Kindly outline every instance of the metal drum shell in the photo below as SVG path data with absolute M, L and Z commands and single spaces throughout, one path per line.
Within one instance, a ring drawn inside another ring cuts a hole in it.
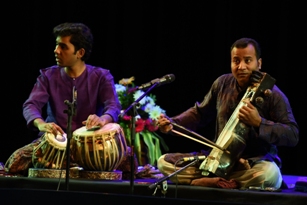
M 74 162 L 81 166 L 84 170 L 91 171 L 114 171 L 119 166 L 123 159 L 127 154 L 127 146 L 125 137 L 122 129 L 119 124 L 113 123 L 109 123 L 99 129 L 93 130 L 87 130 L 85 126 L 78 129 L 73 132 L 73 137 L 71 143 L 71 154 Z

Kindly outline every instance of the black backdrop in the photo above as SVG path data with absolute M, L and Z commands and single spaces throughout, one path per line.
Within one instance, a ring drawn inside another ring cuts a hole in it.
M 94 35 L 94 46 L 93 53 L 88 63 L 110 69 L 117 83 L 121 78 L 136 77 L 135 83 L 138 85 L 171 73 L 175 75 L 176 79 L 173 83 L 161 86 L 151 92 L 157 96 L 157 104 L 167 111 L 168 117 L 178 114 L 191 106 L 197 101 L 201 101 L 215 78 L 222 74 L 230 71 L 230 59 L 229 48 L 233 41 L 242 37 L 252 37 L 259 41 L 262 47 L 263 66 L 262 70 L 277 79 L 276 85 L 288 96 L 296 118 L 300 126 L 300 142 L 295 148 L 280 147 L 280 155 L 283 160 L 282 170 L 284 174 L 296 175 L 307 175 L 307 169 L 302 162 L 305 162 L 306 130 L 304 126 L 306 113 L 303 107 L 305 99 L 305 76 L 307 49 L 306 36 L 306 7 L 298 1 L 205 1 L 201 0 L 149 1 L 63 1 L 16 1 L 2 5 L 2 68 L 3 76 L 2 87 L 3 133 L 0 145 L 0 161 L 4 162 L 14 150 L 32 141 L 35 137 L 32 132 L 27 129 L 25 120 L 22 115 L 22 105 L 29 93 L 41 68 L 53 65 L 55 61 L 53 52 L 55 40 L 52 35 L 52 28 L 57 24 L 68 21 L 85 23 L 91 28 Z M 188 152 L 202 149 L 204 145 L 199 144 L 186 138 L 176 138 L 169 136 L 163 136 L 171 152 Z

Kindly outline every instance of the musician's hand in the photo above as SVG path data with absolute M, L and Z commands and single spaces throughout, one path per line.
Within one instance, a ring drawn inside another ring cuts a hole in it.
M 100 117 L 95 114 L 92 114 L 88 116 L 87 120 L 82 122 L 82 124 L 86 126 L 86 129 L 90 129 L 94 127 L 102 127 L 106 124 L 112 121 L 112 120 L 111 116 L 107 115 L 104 115 Z
M 65 134 L 61 127 L 56 124 L 52 122 L 48 123 L 44 122 L 43 120 L 38 118 L 34 120 L 34 125 L 40 130 L 38 131 L 51 133 L 55 136 L 59 135 L 63 135 Z
M 244 101 L 246 104 L 246 106 L 242 106 L 239 110 L 238 118 L 243 122 L 251 126 L 255 127 L 259 127 L 261 122 L 261 117 L 259 114 L 257 109 L 251 103 L 248 99 L 244 100 Z
M 163 114 L 162 113 L 158 119 L 158 123 L 157 123 L 159 127 L 159 129 L 162 133 L 166 133 L 170 132 L 173 128 L 173 126 L 168 118 Z

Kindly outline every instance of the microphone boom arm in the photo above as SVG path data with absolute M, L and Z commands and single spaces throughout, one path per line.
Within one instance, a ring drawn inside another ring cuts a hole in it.
M 143 99 L 150 91 L 158 85 L 158 82 L 157 82 L 153 84 L 150 88 L 145 91 L 144 91 L 143 95 L 142 95 L 136 100 L 126 109 L 118 116 L 121 117 L 122 117 L 130 110 L 136 105 L 137 105 L 139 101 Z
M 164 181 L 168 180 L 170 178 L 178 173 L 182 171 L 190 166 L 191 166 L 197 163 L 199 160 L 196 158 L 195 160 L 181 168 L 167 176 L 161 178 L 156 181 L 156 182 L 152 184 L 147 188 L 151 189 L 155 188 L 158 185 Z

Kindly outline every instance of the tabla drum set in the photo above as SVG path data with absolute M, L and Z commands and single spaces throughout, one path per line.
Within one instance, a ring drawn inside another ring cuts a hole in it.
M 70 142 L 70 153 L 72 161 L 78 165 L 78 166 L 70 168 L 70 178 L 82 178 L 99 179 L 120 180 L 122 175 L 121 171 L 116 170 L 128 153 L 126 141 L 123 130 L 118 123 L 109 123 L 101 128 L 88 130 L 85 126 L 75 130 L 72 134 L 72 138 Z M 66 151 L 67 139 L 66 135 L 55 136 L 50 133 L 45 133 L 42 137 L 42 141 L 34 149 L 32 158 L 33 168 L 29 168 L 29 177 L 36 177 L 57 178 L 64 177 L 66 173 L 65 169 L 66 165 Z

